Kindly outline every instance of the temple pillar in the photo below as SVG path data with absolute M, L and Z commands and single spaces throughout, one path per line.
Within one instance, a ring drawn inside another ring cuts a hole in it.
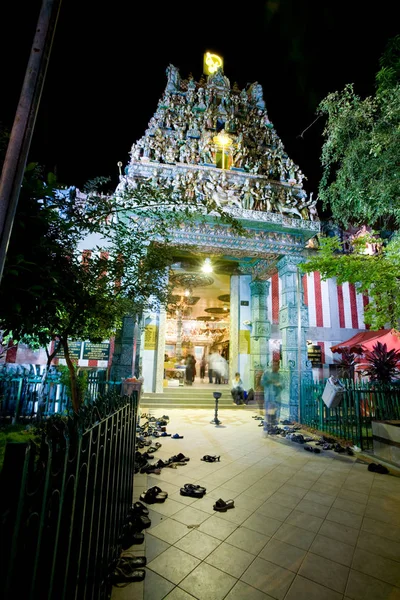
M 301 382 L 312 381 L 312 373 L 311 364 L 307 357 L 306 333 L 308 326 L 308 310 L 304 302 L 302 283 L 298 268 L 298 264 L 304 261 L 301 257 L 284 256 L 277 264 L 282 289 L 281 306 L 279 312 L 279 325 L 282 341 L 282 356 L 281 371 L 285 384 L 282 394 L 282 401 L 280 418 L 299 421 L 299 403 L 301 391 Z
M 134 338 L 136 317 L 127 315 L 123 317 L 121 328 L 116 332 L 113 357 L 110 372 L 110 379 L 114 381 L 120 381 L 123 379 L 131 377 L 134 373 L 135 368 L 134 363 Z
M 254 383 L 250 371 L 250 341 L 251 319 L 251 300 L 250 289 L 251 275 L 231 276 L 230 300 L 230 379 L 234 377 L 235 372 L 239 372 L 244 383 L 245 389 L 253 388 Z
M 258 403 L 262 403 L 263 399 L 263 389 L 260 383 L 261 377 L 267 362 L 269 342 L 271 331 L 271 324 L 268 319 L 268 312 L 267 307 L 270 284 L 270 281 L 258 280 L 250 281 L 251 305 L 251 343 L 250 366 L 250 381 L 255 392 L 255 398 Z

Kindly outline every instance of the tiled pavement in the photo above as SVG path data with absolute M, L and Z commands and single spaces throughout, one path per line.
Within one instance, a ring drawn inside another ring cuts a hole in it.
M 220 410 L 221 427 L 209 423 L 214 415 L 207 410 L 172 409 L 154 415 L 170 414 L 168 433 L 184 435 L 184 439 L 161 438 L 162 447 L 155 453 L 155 459 L 166 459 L 180 452 L 191 458 L 185 467 L 164 468 L 158 476 L 135 475 L 135 501 L 149 486 L 158 485 L 170 495 L 164 504 L 149 505 L 152 526 L 145 531 L 145 544 L 131 547 L 138 555 L 143 554 L 147 557 L 146 577 L 144 581 L 113 590 L 112 600 L 189 600 L 195 598 L 199 600 L 400 600 L 400 477 L 372 473 L 354 457 L 338 455 L 330 451 L 315 455 L 305 451 L 300 444 L 265 436 L 250 410 Z M 188 482 L 200 484 L 208 489 L 203 499 L 184 498 L 179 492 L 181 486 Z M 212 506 L 218 498 L 234 499 L 236 508 L 217 514 Z M 199 460 L 204 454 L 221 455 L 220 462 L 208 463 Z

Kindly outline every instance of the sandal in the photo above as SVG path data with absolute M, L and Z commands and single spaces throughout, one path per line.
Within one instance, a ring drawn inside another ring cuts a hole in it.
M 173 435 L 172 438 L 173 439 L 182 439 L 185 437 L 183 436 L 182 436 L 177 433 Z
M 196 498 L 201 498 L 204 496 L 205 492 L 191 488 L 184 487 L 180 489 L 180 495 L 185 496 Z
M 206 455 L 200 460 L 207 462 L 216 462 L 216 461 L 220 462 L 220 456 L 214 456 Z
M 117 565 L 113 572 L 111 576 L 112 585 L 118 587 L 123 587 L 133 582 L 142 581 L 144 580 L 146 574 L 144 569 L 138 569 L 134 568 L 132 569 L 128 563 L 122 563 L 121 565 Z
M 234 508 L 234 500 L 229 500 L 225 501 L 222 499 L 220 499 L 214 504 L 213 509 L 216 511 L 222 512 L 226 512 L 228 510 L 226 509 Z
M 147 516 L 149 515 L 149 511 L 141 502 L 137 501 L 132 506 L 129 510 L 128 513 L 130 515 L 134 515 L 141 514 Z
M 186 457 L 181 453 L 180 453 L 175 457 L 180 461 L 184 461 L 189 462 L 190 460 L 190 458 Z
M 168 493 L 162 491 L 159 487 L 155 486 L 151 488 L 144 492 L 140 495 L 140 499 L 148 504 L 161 503 L 165 502 L 166 498 L 168 497 Z
M 123 527 L 123 532 L 119 540 L 123 549 L 125 550 L 129 548 L 133 545 L 142 544 L 144 541 L 144 534 L 141 532 L 133 531 L 131 526 L 129 524 Z
M 145 556 L 136 556 L 131 553 L 127 553 L 120 556 L 117 563 L 116 567 L 128 565 L 127 566 L 133 569 L 136 568 L 140 568 L 146 566 L 147 560 Z
M 187 489 L 193 489 L 204 493 L 205 495 L 206 491 L 206 488 L 195 484 L 187 483 L 189 484 L 184 484 L 184 488 Z

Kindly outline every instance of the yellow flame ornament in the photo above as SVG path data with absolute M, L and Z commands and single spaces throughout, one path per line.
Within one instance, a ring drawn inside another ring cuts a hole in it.
M 219 68 L 223 68 L 223 58 L 215 54 L 208 52 L 204 53 L 204 74 L 209 75 L 214 74 Z

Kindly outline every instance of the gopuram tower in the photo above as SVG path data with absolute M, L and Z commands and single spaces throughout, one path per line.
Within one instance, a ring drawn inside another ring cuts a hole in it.
M 145 180 L 160 189 L 164 187 L 189 204 L 197 198 L 210 199 L 239 221 L 247 231 L 247 236 L 237 235 L 216 220 L 181 227 L 169 237 L 176 248 L 195 247 L 197 252 L 222 256 L 239 263 L 239 273 L 231 277 L 231 308 L 229 364 L 231 374 L 238 370 L 247 380 L 247 386 L 258 390 L 260 375 L 271 359 L 269 345 L 271 326 L 268 315 L 270 276 L 277 271 L 280 279 L 281 297 L 279 313 L 279 333 L 281 341 L 281 371 L 286 378 L 285 395 L 281 418 L 297 418 L 300 379 L 311 379 L 311 365 L 307 359 L 306 340 L 308 313 L 304 302 L 298 264 L 305 260 L 302 255 L 307 242 L 321 230 L 314 199 L 308 197 L 303 187 L 304 174 L 287 154 L 267 113 L 261 85 L 256 82 L 241 91 L 236 84 L 232 87 L 221 68 L 197 82 L 191 77 L 182 79 L 177 68 L 169 64 L 165 90 L 143 136 L 133 144 L 130 154 L 131 158 L 120 178 L 121 190 Z M 146 354 L 143 370 L 145 392 L 163 392 L 163 350 L 165 338 L 165 317 L 159 315 L 154 322 L 156 341 L 153 354 Z

